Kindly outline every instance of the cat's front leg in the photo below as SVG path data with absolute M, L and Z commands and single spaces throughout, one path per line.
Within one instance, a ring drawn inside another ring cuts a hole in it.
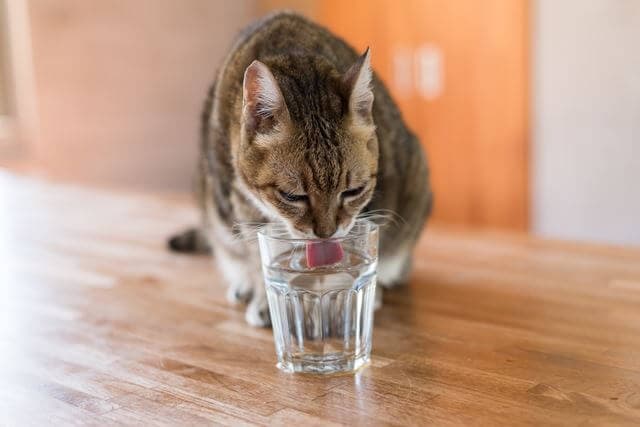
M 218 271 L 222 274 L 222 278 L 228 286 L 226 296 L 228 301 L 235 304 L 240 303 L 247 302 L 251 300 L 254 288 L 252 281 L 254 278 L 254 268 L 241 251 L 236 251 L 222 243 L 215 246 L 214 255 L 214 261 Z
M 380 259 L 378 271 L 378 275 L 375 298 L 374 305 L 374 309 L 377 310 L 381 308 L 383 303 L 383 293 L 388 289 L 407 284 L 412 262 L 410 250 L 401 250 L 392 255 L 384 254 Z
M 250 325 L 258 327 L 267 327 L 271 325 L 270 315 L 269 310 L 265 287 L 264 285 L 262 276 L 260 276 L 254 283 L 253 295 L 245 313 L 245 319 Z
M 412 259 L 411 250 L 406 248 L 399 250 L 392 254 L 383 254 L 380 259 L 378 270 L 378 284 L 383 288 L 388 289 L 407 284 L 411 269 Z M 380 296 L 380 304 L 382 302 Z
M 270 325 L 269 312 L 259 256 L 256 251 L 237 248 L 229 248 L 224 245 L 217 245 L 214 254 L 215 262 L 224 279 L 228 284 L 226 296 L 231 303 L 239 303 L 248 302 L 245 317 L 247 322 L 254 326 L 265 327 Z

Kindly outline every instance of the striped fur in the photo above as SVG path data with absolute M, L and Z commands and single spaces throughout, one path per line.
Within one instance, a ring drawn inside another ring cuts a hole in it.
M 346 232 L 357 214 L 369 212 L 393 212 L 398 225 L 389 225 L 381 229 L 379 281 L 388 286 L 405 282 L 411 265 L 411 253 L 431 209 L 432 201 L 426 161 L 418 141 L 405 125 L 398 109 L 380 79 L 368 69 L 369 53 L 360 56 L 344 42 L 323 28 L 296 14 L 278 13 L 257 22 L 242 33 L 225 60 L 207 97 L 203 114 L 201 156 L 198 168 L 197 192 L 203 220 L 199 230 L 182 238 L 196 242 L 201 234 L 215 251 L 217 263 L 230 285 L 229 300 L 250 300 L 246 318 L 253 325 L 268 325 L 268 314 L 255 242 L 250 237 L 253 223 L 280 221 L 295 235 L 324 237 Z M 307 202 L 290 202 L 283 198 L 283 194 L 308 195 Z M 345 199 L 342 192 L 364 186 L 361 194 Z M 178 250 L 199 245 L 179 245 Z

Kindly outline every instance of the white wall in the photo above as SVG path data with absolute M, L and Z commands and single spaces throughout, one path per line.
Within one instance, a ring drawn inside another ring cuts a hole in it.
M 533 124 L 533 230 L 543 235 L 580 240 L 594 240 L 606 242 L 640 244 L 640 0 L 535 0 L 534 5 L 533 68 L 534 119 Z

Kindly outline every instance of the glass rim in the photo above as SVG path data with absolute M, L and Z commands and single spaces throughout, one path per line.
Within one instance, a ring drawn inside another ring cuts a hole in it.
M 266 231 L 272 223 L 266 224 L 257 231 L 258 237 L 270 240 L 291 243 L 329 242 L 341 242 L 365 236 L 378 231 L 379 225 L 372 221 L 366 218 L 357 219 L 348 234 L 344 236 L 323 239 L 319 238 L 300 238 L 290 237 L 270 236 Z M 367 229 L 358 231 L 354 231 L 357 226 L 361 226 L 364 225 L 368 225 Z

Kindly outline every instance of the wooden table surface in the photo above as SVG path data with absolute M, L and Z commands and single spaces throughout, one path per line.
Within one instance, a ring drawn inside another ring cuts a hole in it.
M 148 425 L 377 425 L 499 425 L 640 424 L 640 250 L 541 241 L 521 235 L 454 232 L 432 229 L 424 234 L 410 286 L 385 294 L 385 306 L 376 314 L 372 363 L 355 374 L 327 377 L 288 374 L 277 371 L 271 331 L 249 327 L 244 322 L 242 307 L 233 307 L 225 302 L 223 285 L 207 257 L 174 255 L 165 249 L 165 236 L 198 218 L 189 199 L 122 194 L 47 183 L 0 173 L 0 425 Z

